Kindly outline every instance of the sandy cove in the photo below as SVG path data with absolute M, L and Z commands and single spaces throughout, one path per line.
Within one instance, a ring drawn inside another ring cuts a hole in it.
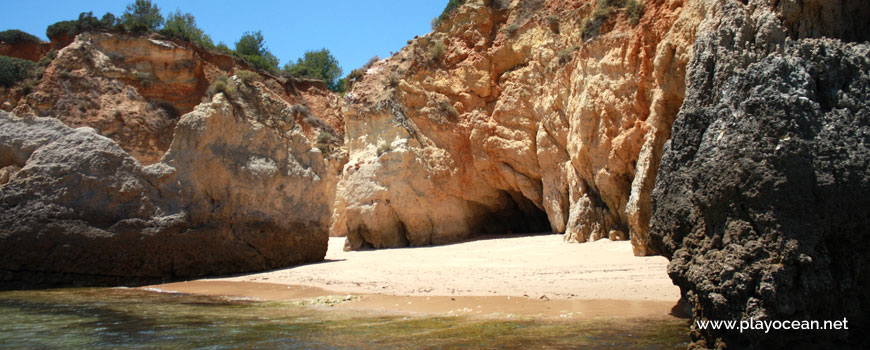
M 679 289 L 672 284 L 666 273 L 667 261 L 664 257 L 634 257 L 629 242 L 604 240 L 582 244 L 564 243 L 561 235 L 485 237 L 465 242 L 441 246 L 344 252 L 344 238 L 330 237 L 328 251 L 324 262 L 246 275 L 166 284 L 146 287 L 175 292 L 270 300 L 303 300 L 332 295 L 351 296 L 350 300 L 327 304 L 338 309 L 441 315 L 512 316 L 653 318 L 674 317 L 670 313 L 680 297 Z

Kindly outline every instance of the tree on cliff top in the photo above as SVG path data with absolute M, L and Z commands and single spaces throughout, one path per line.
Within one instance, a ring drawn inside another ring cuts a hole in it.
M 245 32 L 239 41 L 235 43 L 235 52 L 255 67 L 266 70 L 273 73 L 277 71 L 279 61 L 268 49 L 265 44 L 265 40 L 261 31 L 255 32 Z
M 67 35 L 73 37 L 83 32 L 102 30 L 115 30 L 117 22 L 114 15 L 107 12 L 100 20 L 90 12 L 81 12 L 77 20 L 59 21 L 47 27 L 46 31 L 46 35 L 51 41 L 63 35 Z
M 324 49 L 305 52 L 304 57 L 298 59 L 294 65 L 289 63 L 284 66 L 284 71 L 293 76 L 300 77 L 309 77 L 324 80 L 331 91 L 340 91 L 341 87 L 338 79 L 343 73 L 336 58 L 332 55 L 328 49 Z
M 26 42 L 35 43 L 42 42 L 39 38 L 31 34 L 15 29 L 12 29 L 0 32 L 0 42 L 4 42 L 8 44 L 13 45 Z
M 160 12 L 159 8 L 149 0 L 136 0 L 132 3 L 128 4 L 124 13 L 121 18 L 121 24 L 129 31 L 143 31 L 156 30 L 163 25 L 164 19 Z
M 160 32 L 162 34 L 174 38 L 197 44 L 207 48 L 215 49 L 215 46 L 211 38 L 201 29 L 196 25 L 195 17 L 189 13 L 182 13 L 179 9 L 168 15 L 164 25 Z

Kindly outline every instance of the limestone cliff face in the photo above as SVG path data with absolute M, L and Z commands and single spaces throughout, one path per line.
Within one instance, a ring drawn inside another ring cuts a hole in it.
M 0 281 L 3 287 L 52 284 L 111 284 L 149 282 L 179 278 L 263 270 L 322 259 L 326 251 L 330 213 L 329 200 L 340 164 L 336 157 L 324 157 L 323 147 L 305 134 L 334 133 L 298 105 L 291 105 L 261 82 L 244 83 L 233 77 L 233 92 L 227 95 L 220 93 L 180 118 L 165 156 L 157 163 L 144 167 L 112 140 L 87 127 L 72 129 L 53 118 L 0 116 L 0 232 Z
M 105 33 L 82 33 L 70 44 L 59 51 L 57 57 L 46 69 L 43 77 L 34 92 L 17 101 L 13 110 L 16 115 L 50 116 L 58 118 L 71 127 L 87 126 L 116 141 L 142 163 L 147 165 L 158 162 L 169 147 L 175 126 L 180 116 L 189 112 L 205 98 L 207 87 L 222 75 L 230 76 L 240 69 L 251 69 L 246 64 L 236 61 L 230 56 L 205 50 L 187 43 L 170 40 L 158 35 L 147 36 Z M 343 123 L 337 98 L 316 84 L 309 84 L 267 76 L 263 83 L 267 89 L 291 104 L 310 105 L 314 114 L 331 121 L 333 130 L 341 129 Z
M 433 32 L 416 40 L 397 54 L 373 65 L 347 95 L 346 136 L 349 158 L 338 187 L 332 234 L 347 234 L 350 249 L 364 246 L 387 247 L 444 243 L 486 231 L 564 232 L 569 240 L 580 242 L 602 238 L 632 239 L 637 254 L 648 254 L 646 229 L 650 213 L 650 196 L 662 148 L 684 96 L 685 67 L 691 56 L 696 26 L 702 18 L 700 10 L 692 3 L 677 0 L 648 2 L 644 15 L 634 25 L 624 9 L 614 8 L 598 30 L 583 32 L 584 21 L 592 15 L 596 1 L 555 1 L 467 2 Z
M 695 54 L 689 66 L 685 101 L 674 125 L 670 143 L 666 145 L 653 195 L 652 233 L 654 246 L 670 258 L 669 273 L 693 308 L 695 319 L 732 320 L 848 320 L 849 330 L 772 332 L 693 329 L 694 346 L 710 348 L 773 349 L 822 347 L 827 348 L 866 348 L 870 343 L 866 330 L 870 274 L 866 251 L 870 241 L 870 116 L 870 36 L 867 26 L 870 7 L 862 1 L 749 1 L 703 0 L 706 16 L 698 31 Z

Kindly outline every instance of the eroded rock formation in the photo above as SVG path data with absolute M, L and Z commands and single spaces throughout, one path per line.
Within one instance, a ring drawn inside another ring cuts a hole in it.
M 646 254 L 650 199 L 661 151 L 683 97 L 684 69 L 691 55 L 695 29 L 702 16 L 694 5 L 680 0 L 651 2 L 635 24 L 621 8 L 614 8 L 597 31 L 583 30 L 585 19 L 592 16 L 596 1 L 513 1 L 509 6 L 501 2 L 469 1 L 433 32 L 416 40 L 397 54 L 373 65 L 347 96 L 346 122 L 349 159 L 339 185 L 332 234 L 347 234 L 350 248 L 422 245 L 452 241 L 480 232 L 565 232 L 567 239 L 580 242 L 602 238 L 632 239 L 637 254 Z
M 251 68 L 227 55 L 203 49 L 189 43 L 174 41 L 158 35 L 136 35 L 95 32 L 78 34 L 73 42 L 59 51 L 33 92 L 15 103 L 13 111 L 18 116 L 48 116 L 58 118 L 71 127 L 87 126 L 118 142 L 120 146 L 145 165 L 157 163 L 169 147 L 175 126 L 180 116 L 189 112 L 204 99 L 208 86 L 222 75 L 230 76 L 239 70 Z M 343 127 L 339 100 L 315 82 L 289 80 L 267 76 L 264 82 L 265 87 L 289 103 L 307 105 L 317 115 L 323 117 L 339 134 Z
M 651 227 L 654 248 L 670 258 L 669 274 L 693 307 L 695 320 L 848 320 L 849 331 L 745 331 L 693 330 L 694 346 L 714 348 L 865 348 L 870 272 L 866 249 L 870 244 L 870 115 L 870 33 L 867 29 L 870 7 L 862 1 L 737 1 L 713 0 L 703 1 L 706 17 L 698 31 L 695 53 L 688 70 L 686 97 L 667 144 L 653 195 L 654 211 Z
M 235 77 L 231 94 L 220 93 L 180 118 L 166 155 L 157 163 L 145 167 L 112 140 L 87 127 L 73 129 L 52 118 L 0 116 L 0 244 L 0 281 L 6 286 L 37 284 L 89 284 L 150 282 L 168 279 L 263 270 L 322 259 L 326 250 L 330 212 L 329 199 L 341 161 L 326 157 L 311 135 L 326 133 L 336 137 L 333 130 L 312 116 L 307 109 L 288 103 L 259 82 L 243 83 Z

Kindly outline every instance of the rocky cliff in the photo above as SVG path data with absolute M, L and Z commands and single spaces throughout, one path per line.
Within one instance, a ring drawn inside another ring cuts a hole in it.
M 671 259 L 669 274 L 693 307 L 695 320 L 848 320 L 848 331 L 721 331 L 693 329 L 693 339 L 697 347 L 722 348 L 866 348 L 869 339 L 866 335 L 868 299 L 867 284 L 870 279 L 866 249 L 870 244 L 870 119 L 870 39 L 867 20 L 870 8 L 862 1 L 751 1 L 747 3 L 724 1 L 704 1 L 705 18 L 698 30 L 695 53 L 687 72 L 686 96 L 665 151 L 653 194 L 654 212 L 650 229 L 655 248 Z
M 684 69 L 691 56 L 696 26 L 702 17 L 693 3 L 676 0 L 648 2 L 643 15 L 632 17 L 623 2 L 605 2 L 605 10 L 597 1 L 468 1 L 431 33 L 415 40 L 397 54 L 372 65 L 347 96 L 346 137 L 350 157 L 339 184 L 332 233 L 348 235 L 349 248 L 423 245 L 453 241 L 481 232 L 564 232 L 569 240 L 580 242 L 602 238 L 632 239 L 637 254 L 646 254 L 650 196 L 662 148 L 684 95 Z
M 198 276 L 263 270 L 322 259 L 325 254 L 329 213 L 330 172 L 338 170 L 334 159 L 327 159 L 303 131 L 299 109 L 268 92 L 262 83 L 244 83 L 234 76 L 232 93 L 219 93 L 179 119 L 169 149 L 160 162 L 144 167 L 112 140 L 87 127 L 70 128 L 53 118 L 0 116 L 0 167 L 4 179 L 0 191 L 0 253 L 3 257 L 0 278 L 5 286 L 36 284 L 90 284 L 144 282 Z M 307 125 L 316 132 L 331 132 L 328 127 Z
M 652 0 L 643 2 L 616 0 L 469 0 L 443 19 L 432 33 L 413 40 L 398 53 L 352 74 L 352 88 L 342 100 L 315 81 L 274 78 L 225 81 L 233 87 L 213 96 L 205 90 L 221 77 L 249 68 L 229 57 L 157 36 L 82 34 L 59 53 L 32 94 L 12 97 L 18 117 L 0 116 L 0 249 L 2 278 L 8 281 L 143 280 L 257 270 L 321 258 L 327 233 L 347 236 L 350 249 L 442 244 L 486 232 L 559 232 L 575 243 L 604 238 L 631 240 L 636 255 L 662 254 L 672 260 L 668 272 L 692 308 L 696 320 L 850 320 L 850 331 L 755 333 L 692 329 L 693 347 L 770 348 L 813 346 L 866 346 L 866 256 L 870 178 L 870 95 L 870 7 L 857 0 Z
M 158 162 L 169 147 L 175 126 L 181 115 L 189 112 L 205 98 L 207 87 L 222 75 L 232 75 L 239 70 L 252 68 L 228 55 L 202 49 L 189 43 L 171 40 L 158 35 L 134 35 L 115 33 L 94 32 L 78 34 L 73 42 L 58 51 L 57 56 L 46 69 L 34 91 L 18 101 L 9 110 L 20 116 L 49 116 L 57 118 L 72 127 L 87 126 L 116 141 L 139 161 L 146 165 Z M 306 105 L 329 122 L 333 129 L 340 132 L 343 125 L 338 99 L 316 83 L 267 76 L 263 83 L 269 90 L 289 103 Z
M 467 1 L 429 34 L 414 40 L 398 54 L 367 67 L 346 98 L 346 136 L 349 158 L 338 186 L 331 233 L 348 235 L 348 248 L 424 245 L 454 241 L 479 232 L 541 231 L 564 232 L 567 240 L 631 239 L 636 255 L 662 254 L 672 259 L 669 272 L 693 308 L 696 319 L 849 319 L 858 329 L 867 322 L 861 311 L 867 303 L 865 258 L 868 197 L 868 23 L 869 7 L 859 1 L 747 1 L 701 0 L 693 1 L 647 1 L 640 17 L 629 1 Z M 770 348 L 815 344 L 858 345 L 866 341 L 861 332 L 742 334 L 694 329 L 694 347 Z
M 326 251 L 332 196 L 343 161 L 341 101 L 318 81 L 281 78 L 249 72 L 241 77 L 225 77 L 250 67 L 227 56 L 155 35 L 143 36 L 103 33 L 83 33 L 56 55 L 34 91 L 17 101 L 13 113 L 0 116 L 0 265 L 0 288 L 43 285 L 142 283 L 189 277 L 265 270 L 322 259 Z

